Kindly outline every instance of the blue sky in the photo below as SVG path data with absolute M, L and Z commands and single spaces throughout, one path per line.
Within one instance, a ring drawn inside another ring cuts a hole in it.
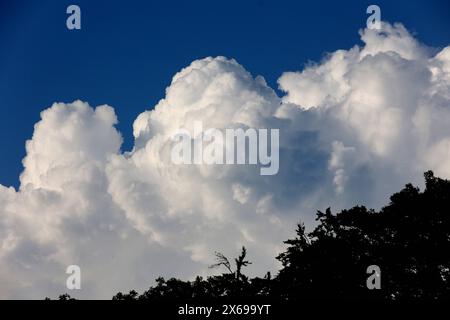
M 222 55 L 234 58 L 253 74 L 263 75 L 271 87 L 277 87 L 276 81 L 284 71 L 299 70 L 310 60 L 319 61 L 325 52 L 349 48 L 359 41 L 358 30 L 365 26 L 367 15 L 365 11 L 368 5 L 375 3 L 381 7 L 382 19 L 391 22 L 400 21 L 422 41 L 429 46 L 442 47 L 450 43 L 449 1 L 355 1 L 313 1 L 306 3 L 299 1 L 138 1 L 12 1 L 0 0 L 0 143 L 2 151 L 0 159 L 0 184 L 18 186 L 18 178 L 22 168 L 21 161 L 25 155 L 25 141 L 33 135 L 33 125 L 40 119 L 39 113 L 56 101 L 70 102 L 78 98 L 93 105 L 108 104 L 114 107 L 120 122 L 118 127 L 124 137 L 123 150 L 129 150 L 132 145 L 132 122 L 143 110 L 152 108 L 164 95 L 164 91 L 174 74 L 194 60 L 208 56 Z M 71 4 L 80 5 L 82 13 L 82 31 L 70 31 L 66 29 L 66 7 Z

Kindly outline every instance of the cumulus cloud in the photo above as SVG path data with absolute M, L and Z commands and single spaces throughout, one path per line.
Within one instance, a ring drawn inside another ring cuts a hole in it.
M 286 72 L 278 79 L 279 87 L 285 94 L 280 98 L 261 76 L 253 76 L 234 60 L 220 57 L 197 60 L 174 76 L 165 96 L 154 108 L 139 115 L 132 126 L 136 144 L 131 152 L 121 153 L 122 137 L 114 126 L 117 122 L 114 108 L 107 106 L 92 107 L 83 102 L 57 103 L 42 113 L 31 140 L 27 141 L 19 190 L 0 186 L 0 298 L 40 298 L 65 292 L 66 266 L 76 264 L 82 268 L 82 290 L 74 294 L 86 298 L 108 298 L 118 290 L 142 289 L 160 274 L 188 278 L 198 274 L 207 274 L 214 250 L 233 256 L 243 244 L 247 247 L 252 261 L 251 273 L 260 274 L 277 268 L 274 256 L 282 250 L 282 241 L 292 235 L 295 223 L 302 220 L 311 228 L 316 210 L 332 206 L 335 210 L 357 204 L 379 207 L 388 200 L 387 196 L 408 182 L 420 183 L 423 170 L 432 169 L 439 175 L 450 179 L 450 46 L 439 51 L 422 45 L 401 25 L 383 23 L 381 31 L 365 29 L 360 32 L 364 45 L 329 53 L 324 60 L 295 72 Z M 202 121 L 204 129 L 263 128 L 280 130 L 280 167 L 277 176 L 261 176 L 257 165 L 177 165 L 170 160 L 172 137 L 180 127 L 192 131 L 196 121 Z

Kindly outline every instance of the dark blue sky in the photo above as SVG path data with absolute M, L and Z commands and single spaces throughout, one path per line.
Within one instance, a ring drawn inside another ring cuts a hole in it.
M 377 4 L 381 7 L 382 21 L 401 22 L 423 42 L 431 46 L 442 47 L 450 44 L 450 1 L 311 1 L 307 2 L 295 1 L 244 0 L 236 1 L 139 1 L 135 0 L 117 1 L 79 0 L 75 1 L 53 0 L 28 1 L 20 0 L 0 0 L 0 184 L 17 186 L 19 174 L 22 170 L 21 160 L 25 155 L 25 141 L 32 136 L 33 126 L 39 119 L 40 112 L 55 102 L 71 102 L 76 99 L 87 101 L 93 106 L 106 103 L 114 107 L 120 122 L 118 126 L 125 139 L 124 151 L 132 147 L 132 122 L 140 112 L 153 106 L 164 96 L 165 89 L 174 74 L 194 60 L 208 56 L 222 55 L 234 58 L 253 74 L 263 75 L 271 86 L 276 88 L 276 80 L 284 71 L 299 70 L 309 60 L 320 60 L 324 53 L 360 44 L 358 30 L 364 27 L 368 16 L 365 12 L 368 4 Z M 66 7 L 71 4 L 80 5 L 82 13 L 82 31 L 69 31 L 66 27 Z

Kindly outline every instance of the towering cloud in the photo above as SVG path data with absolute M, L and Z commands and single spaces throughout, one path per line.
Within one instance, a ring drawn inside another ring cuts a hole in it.
M 26 143 L 27 153 L 18 191 L 0 185 L 0 298 L 40 298 L 65 292 L 66 266 L 78 264 L 82 271 L 82 290 L 74 295 L 87 298 L 108 298 L 118 290 L 143 289 L 158 275 L 167 275 L 188 278 L 196 274 L 206 274 L 215 250 L 234 256 L 242 244 L 247 247 L 253 264 L 251 272 L 260 274 L 277 267 L 273 257 L 282 250 L 282 241 L 292 234 L 296 222 L 302 220 L 309 226 L 313 226 L 315 211 L 330 206 L 335 209 L 361 204 L 377 207 L 387 202 L 387 196 L 407 182 L 420 183 L 423 171 L 431 169 L 441 176 L 450 178 L 450 46 L 439 51 L 425 46 L 412 37 L 402 25 L 383 24 L 382 31 L 364 30 L 360 34 L 365 46 L 331 52 L 324 60 L 297 72 L 285 72 L 278 81 L 284 96 L 279 97 L 261 76 L 254 77 L 235 61 L 222 57 L 197 60 L 174 76 L 164 98 L 152 110 L 143 112 L 133 123 L 135 146 L 131 152 L 121 153 L 121 136 L 114 126 L 117 121 L 113 108 L 106 106 L 92 108 L 79 100 L 69 104 L 57 103 L 42 113 L 31 140 Z M 202 121 L 204 128 L 263 128 L 280 130 L 280 167 L 277 176 L 261 176 L 257 165 L 176 165 L 170 159 L 173 134 L 181 127 L 192 131 L 195 121 Z

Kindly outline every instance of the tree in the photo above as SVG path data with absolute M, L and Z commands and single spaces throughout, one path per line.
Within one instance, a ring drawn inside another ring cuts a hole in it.
M 219 252 L 215 252 L 217 263 L 214 264 L 210 266 L 210 268 L 214 268 L 218 267 L 223 266 L 228 270 L 230 274 L 233 274 L 236 280 L 239 281 L 247 281 L 247 277 L 242 274 L 242 268 L 247 266 L 252 263 L 251 262 L 247 260 L 245 260 L 247 252 L 245 247 L 242 247 L 242 249 L 241 254 L 237 257 L 239 258 L 235 258 L 235 264 L 236 268 L 234 272 L 233 269 L 232 271 L 231 264 L 226 256 Z
M 306 233 L 303 224 L 297 227 L 297 237 L 285 242 L 288 246 L 286 251 L 276 258 L 283 264 L 275 283 L 277 294 L 288 300 L 304 298 L 374 298 L 393 299 L 420 298 L 437 299 L 450 297 L 450 182 L 436 177 L 430 171 L 425 173 L 425 188 L 423 192 L 409 184 L 401 191 L 392 195 L 390 204 L 377 212 L 358 206 L 333 215 L 328 208 L 325 213 L 319 211 L 317 215 L 318 225 L 311 233 Z M 378 265 L 382 271 L 382 290 L 368 290 L 365 285 L 366 269 L 369 265 Z
M 359 206 L 333 214 L 330 208 L 323 212 L 317 211 L 317 226 L 309 233 L 301 222 L 297 225 L 296 237 L 285 241 L 286 250 L 275 257 L 282 263 L 282 268 L 274 279 L 269 272 L 262 278 L 250 278 L 243 274 L 242 269 L 252 263 L 246 259 L 247 251 L 243 246 L 239 256 L 234 259 L 234 267 L 226 256 L 219 252 L 215 252 L 216 262 L 211 268 L 225 267 L 226 273 L 205 278 L 198 277 L 193 281 L 185 281 L 173 278 L 166 280 L 162 278 L 156 279 L 156 284 L 140 295 L 134 289 L 127 294 L 117 293 L 113 300 L 144 300 L 148 301 L 183 300 L 206 300 L 213 301 L 236 298 L 240 301 L 247 299 L 265 299 L 287 301 L 295 301 L 301 299 L 377 299 L 392 300 L 424 298 L 429 299 L 450 299 L 450 181 L 435 177 L 430 170 L 425 175 L 425 188 L 423 192 L 410 184 L 391 196 L 389 204 L 378 211 Z M 374 265 L 379 266 L 381 273 L 381 289 L 369 290 L 366 284 L 368 267 Z M 70 296 L 62 295 L 59 300 L 69 300 Z
M 220 252 L 215 252 L 216 263 L 210 266 L 210 268 L 225 267 L 227 273 L 215 276 L 211 276 L 206 279 L 198 277 L 193 281 L 184 281 L 173 278 L 166 280 L 161 277 L 156 279 L 156 285 L 151 287 L 140 296 L 134 290 L 127 294 L 119 293 L 114 296 L 112 300 L 147 300 L 151 301 L 174 300 L 210 300 L 226 298 L 248 298 L 261 297 L 267 294 L 271 278 L 269 272 L 264 279 L 256 278 L 251 280 L 243 274 L 242 269 L 252 263 L 246 259 L 247 252 L 244 246 L 242 248 L 241 253 L 238 257 L 234 259 L 235 265 L 234 270 L 228 258 Z

